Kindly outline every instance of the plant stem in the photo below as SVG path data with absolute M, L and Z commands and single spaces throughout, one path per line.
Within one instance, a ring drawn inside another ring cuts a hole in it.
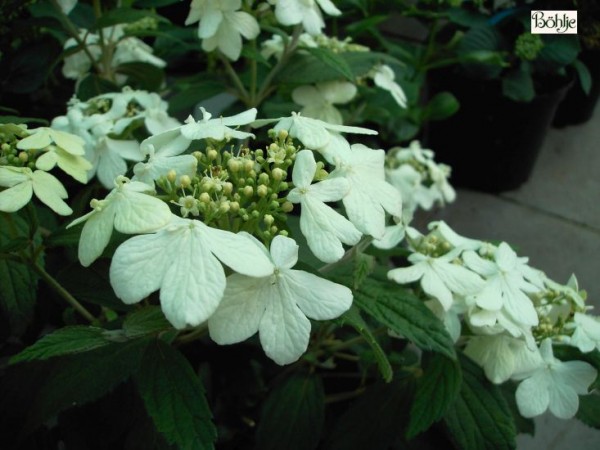
M 37 274 L 64 299 L 87 320 L 92 324 L 98 320 L 80 303 L 55 279 L 38 264 L 34 261 L 31 261 L 31 265 Z
M 176 343 L 177 345 L 181 345 L 189 343 L 194 341 L 205 335 L 208 330 L 207 324 L 205 324 L 193 330 L 187 334 L 181 336 L 177 338 Z
M 70 20 L 67 15 L 65 15 L 57 1 L 58 0 L 51 0 L 51 2 L 55 8 L 60 14 L 60 19 L 61 23 L 65 29 L 77 43 L 81 48 L 89 59 L 91 63 L 94 68 L 98 73 L 102 73 L 102 69 L 89 50 L 84 40 L 82 40 L 77 29 L 74 25 Z
M 290 44 L 285 49 L 280 59 L 277 63 L 264 79 L 254 100 L 254 103 L 250 106 L 258 106 L 263 101 L 270 91 L 271 87 L 271 83 L 276 75 L 280 72 L 296 49 L 298 45 L 299 39 L 302 29 L 301 25 L 297 25 L 294 29 Z
M 218 54 L 230 78 L 235 85 L 239 93 L 240 100 L 245 103 L 249 107 L 251 107 L 251 100 L 247 90 L 246 89 L 229 61 L 226 57 L 221 54 Z

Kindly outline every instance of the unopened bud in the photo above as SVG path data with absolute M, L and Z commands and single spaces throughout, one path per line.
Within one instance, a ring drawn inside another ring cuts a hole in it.
M 233 184 L 230 182 L 226 182 L 224 183 L 223 184 L 223 194 L 227 195 L 231 194 L 231 193 L 233 189 Z
M 268 174 L 264 173 L 261 173 L 258 178 L 258 180 L 259 184 L 264 185 L 265 185 L 269 184 L 269 178 Z
M 259 185 L 257 189 L 257 195 L 260 197 L 264 197 L 268 194 L 268 190 L 267 186 L 263 185 Z
M 253 170 L 254 166 L 254 162 L 250 160 L 246 160 L 245 162 L 244 160 L 244 170 L 248 172 Z
M 280 129 L 278 133 L 278 138 L 282 140 L 283 140 L 287 139 L 288 135 L 288 131 L 284 129 Z
M 253 195 L 254 191 L 253 187 L 251 186 L 245 186 L 243 190 L 243 194 L 247 197 L 249 197 Z
M 219 208 L 219 212 L 223 213 L 227 213 L 230 209 L 230 203 L 228 202 L 224 202 L 220 204 Z
M 288 232 L 287 230 L 280 230 L 279 233 L 279 235 L 287 237 L 289 233 Z
M 277 181 L 281 181 L 282 179 L 286 178 L 287 175 L 285 171 L 279 168 L 276 168 L 272 170 L 272 175 L 273 179 Z
M 24 163 L 26 163 L 28 161 L 29 155 L 25 152 L 20 152 L 18 155 L 19 160 Z
M 266 214 L 263 218 L 264 223 L 268 226 L 272 225 L 273 224 L 275 219 L 274 218 L 272 215 L 268 214 Z
M 227 164 L 228 169 L 233 173 L 236 173 L 240 171 L 241 165 L 240 161 L 236 159 L 230 159 Z
M 205 192 L 204 192 L 200 195 L 199 199 L 201 202 L 206 204 L 210 203 L 211 199 L 209 194 Z
M 277 233 L 278 229 L 276 226 L 271 226 L 269 230 L 271 234 L 275 235 Z
M 167 180 L 172 183 L 173 183 L 176 181 L 177 177 L 176 171 L 172 169 L 168 171 L 167 176 Z
M 288 213 L 292 211 L 293 209 L 293 205 L 291 202 L 287 201 L 282 204 L 281 208 L 283 212 Z
M 238 202 L 237 201 L 233 201 L 229 203 L 230 207 L 230 210 L 235 213 L 239 211 L 240 210 L 240 206 Z
M 207 150 L 207 156 L 210 162 L 216 159 L 217 159 L 218 153 L 215 149 L 211 148 Z
M 186 188 L 190 187 L 191 183 L 191 180 L 189 176 L 187 175 L 182 175 L 179 180 L 182 188 Z

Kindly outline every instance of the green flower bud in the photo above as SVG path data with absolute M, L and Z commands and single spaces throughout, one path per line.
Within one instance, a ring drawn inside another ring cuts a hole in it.
M 245 171 L 248 172 L 252 171 L 254 167 L 254 162 L 250 160 L 245 160 L 244 162 L 244 166 L 243 166 Z
M 268 190 L 267 186 L 263 185 L 259 185 L 257 189 L 257 195 L 260 197 L 265 197 L 267 194 L 268 196 Z
M 230 182 L 227 182 L 223 183 L 223 194 L 226 195 L 230 195 L 233 190 L 233 184 Z
M 240 210 L 240 206 L 238 202 L 237 201 L 233 201 L 229 203 L 230 205 L 230 211 L 234 213 L 238 212 Z
M 258 180 L 259 184 L 264 185 L 270 184 L 269 183 L 269 178 L 268 174 L 264 173 L 261 173 L 258 178 Z
M 247 197 L 251 197 L 253 195 L 254 191 L 253 187 L 251 186 L 245 186 L 243 190 L 243 194 Z
M 21 152 L 18 154 L 18 158 L 21 162 L 25 163 L 28 161 L 29 157 L 29 155 L 25 152 Z
M 279 186 L 279 190 L 282 191 L 288 190 L 289 186 L 290 185 L 286 182 L 281 182 Z
M 260 217 L 260 215 L 259 211 L 255 210 L 253 212 L 252 210 L 251 216 L 256 219 Z
M 177 177 L 176 171 L 172 169 L 168 171 L 167 175 L 167 179 L 170 183 L 174 183 L 176 181 Z
M 272 176 L 274 180 L 279 181 L 286 178 L 287 177 L 287 173 L 283 170 L 279 168 L 276 168 L 272 170 Z
M 292 211 L 293 209 L 293 205 L 291 202 L 287 201 L 281 205 L 282 212 L 288 213 Z
M 287 237 L 289 234 L 287 230 L 280 230 L 279 233 L 279 235 Z
M 235 159 L 231 159 L 227 162 L 227 166 L 229 170 L 233 173 L 238 173 L 241 168 L 242 165 L 239 160 Z
M 199 199 L 202 203 L 206 204 L 210 203 L 211 199 L 209 194 L 205 192 L 204 192 L 200 195 Z
M 525 61 L 531 61 L 536 59 L 539 53 L 544 46 L 544 42 L 539 34 L 522 33 L 517 39 L 515 43 L 515 47 L 514 51 L 516 56 Z
M 218 209 L 220 213 L 225 213 L 229 212 L 230 208 L 230 203 L 226 201 L 220 204 Z
M 187 175 L 182 175 L 179 180 L 182 188 L 187 188 L 191 186 L 191 180 L 189 176 Z
M 211 149 L 207 149 L 207 156 L 209 161 L 211 161 L 216 160 L 218 156 L 218 152 L 213 148 L 209 148 Z
M 288 131 L 284 129 L 280 129 L 278 133 L 278 138 L 283 141 L 287 139 L 288 135 Z
M 273 216 L 269 214 L 267 214 L 263 217 L 263 221 L 267 226 L 271 226 L 274 222 L 275 220 Z

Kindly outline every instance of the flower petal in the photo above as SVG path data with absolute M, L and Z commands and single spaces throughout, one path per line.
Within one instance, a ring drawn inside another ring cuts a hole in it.
M 222 300 L 214 314 L 208 319 L 208 325 L 211 338 L 217 343 L 221 345 L 231 344 L 243 341 L 255 334 L 258 330 L 259 324 L 265 311 L 266 304 L 263 292 L 265 284 L 268 288 L 269 279 L 265 278 L 257 278 L 249 277 L 238 274 L 233 274 L 227 278 L 227 285 Z
M 9 212 L 14 212 L 20 209 L 30 201 L 33 193 L 32 182 L 28 180 L 15 185 L 12 187 L 0 192 L 0 211 Z
M 291 238 L 279 235 L 277 235 L 272 241 L 270 247 L 270 251 L 272 259 L 276 266 L 281 269 L 290 269 L 297 264 L 299 247 L 295 241 Z

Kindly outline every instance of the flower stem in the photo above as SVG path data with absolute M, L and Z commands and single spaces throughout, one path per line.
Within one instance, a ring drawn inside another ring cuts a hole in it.
M 221 54 L 218 54 L 230 78 L 233 82 L 235 86 L 238 91 L 240 99 L 249 107 L 251 102 L 248 92 L 241 81 L 231 64 L 227 58 Z
M 31 266 L 39 276 L 65 300 L 83 317 L 91 323 L 97 322 L 97 319 L 80 303 L 54 278 L 37 263 L 31 260 Z

